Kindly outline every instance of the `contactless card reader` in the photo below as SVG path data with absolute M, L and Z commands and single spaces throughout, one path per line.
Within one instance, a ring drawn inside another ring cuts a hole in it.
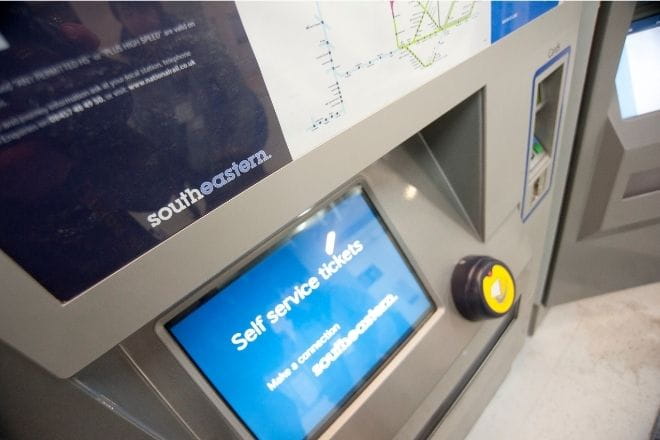
M 512 274 L 506 265 L 500 261 L 488 256 L 469 256 L 460 260 L 454 270 L 451 281 L 452 295 L 456 306 L 460 313 L 466 318 L 473 321 L 503 316 L 512 308 L 516 299 L 515 284 Z

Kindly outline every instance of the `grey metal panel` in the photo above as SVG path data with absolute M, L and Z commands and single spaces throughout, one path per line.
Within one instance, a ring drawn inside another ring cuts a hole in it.
M 489 340 L 497 333 L 502 322 L 501 320 L 489 321 L 483 323 L 480 329 L 454 360 L 444 376 L 440 378 L 411 417 L 399 430 L 394 438 L 400 440 L 412 438 L 420 438 L 420 427 L 422 427 L 422 438 L 428 433 L 441 438 L 460 438 L 469 431 L 472 422 L 476 420 L 488 401 L 489 393 L 494 392 L 505 376 L 509 365 L 522 345 L 533 299 L 531 292 L 530 263 L 521 272 L 516 274 L 516 284 L 521 296 L 516 318 L 509 325 L 494 347 L 492 353 L 484 352 L 488 347 Z M 489 381 L 488 386 L 473 385 L 474 379 L 470 376 L 466 376 L 476 364 L 481 372 L 476 374 L 486 375 Z M 479 401 L 461 409 L 456 409 L 466 392 L 477 396 Z M 479 367 L 482 357 L 492 357 L 495 352 L 502 361 L 495 366 L 487 360 Z M 465 388 L 459 391 L 458 401 L 452 401 L 452 395 L 464 380 L 468 381 Z M 438 409 L 449 405 L 447 414 L 438 414 Z M 434 416 L 441 416 L 441 420 L 434 420 Z M 447 435 L 446 426 L 452 427 Z M 510 235 L 502 234 L 503 238 Z M 502 350 L 502 346 L 509 347 Z
M 613 179 L 607 204 L 599 231 L 606 233 L 609 230 L 629 226 L 651 220 L 660 221 L 660 192 L 641 194 L 634 197 L 625 197 L 625 191 L 631 177 L 637 173 L 655 169 L 660 175 L 660 129 L 656 128 L 660 122 L 660 112 L 655 112 L 654 130 L 657 134 L 657 139 L 655 143 L 632 148 L 623 148 L 619 151 L 620 157 L 617 171 L 609 176 Z M 610 139 L 604 139 L 604 143 L 609 143 L 623 147 L 624 140 L 619 138 L 617 132 L 610 132 Z M 592 186 L 592 193 L 603 191 L 603 187 L 597 188 Z
M 222 439 L 239 438 L 236 433 L 218 413 L 217 407 L 213 405 L 209 398 L 201 392 L 198 385 L 186 372 L 172 355 L 170 350 L 163 344 L 153 331 L 153 324 L 144 327 L 120 344 L 139 367 L 141 373 L 158 392 L 167 405 L 173 409 L 178 417 L 183 420 L 196 437 L 202 439 Z M 134 391 L 129 388 L 124 391 L 127 395 L 131 395 Z
M 656 167 L 633 173 L 630 175 L 625 187 L 623 198 L 630 198 L 646 194 L 657 191 L 660 191 L 660 168 Z
M 635 197 L 626 197 L 625 193 L 631 177 L 641 172 L 658 169 L 660 165 L 660 111 L 642 115 L 625 121 L 621 118 L 616 96 L 613 96 L 606 120 L 601 129 L 600 146 L 597 159 L 597 170 L 590 185 L 590 192 L 578 239 L 584 240 L 594 233 L 600 235 L 618 232 L 622 229 L 630 229 L 636 225 L 653 220 L 660 221 L 660 192 L 639 194 Z
M 660 229 L 657 193 L 624 199 L 623 195 L 629 176 L 633 173 L 658 166 L 660 138 L 657 112 L 626 120 L 621 120 L 615 95 L 615 76 L 621 52 L 635 8 L 634 3 L 612 3 L 603 6 L 595 39 L 593 59 L 589 75 L 580 127 L 576 141 L 577 153 L 561 238 L 555 258 L 554 269 L 547 293 L 546 304 L 551 305 L 658 280 L 660 276 Z
M 449 440 L 463 438 L 468 434 L 472 426 L 497 390 L 501 382 L 506 378 L 513 360 L 524 343 L 524 335 L 525 321 L 520 319 L 508 328 L 468 383 L 459 397 L 453 404 L 449 411 L 435 428 L 429 438 L 431 440 Z
M 70 380 L 95 399 L 104 402 L 113 407 L 115 412 L 120 412 L 125 418 L 135 422 L 142 429 L 157 438 L 174 438 L 184 440 L 193 440 L 197 438 L 187 425 L 167 403 L 159 392 L 142 373 L 137 365 L 122 347 L 118 346 L 113 349 L 87 367 Z
M 580 228 L 578 238 L 582 239 L 603 230 L 603 220 L 606 214 L 608 206 L 615 183 L 620 170 L 623 157 L 623 149 L 609 120 L 606 120 L 602 128 L 602 136 L 600 139 L 600 146 L 597 157 L 591 160 L 595 163 L 597 171 L 594 175 L 590 183 L 591 190 L 588 198 L 585 203 L 586 207 Z
M 627 120 L 622 119 L 616 94 L 614 94 L 608 111 L 608 119 L 607 124 L 611 126 L 612 133 L 606 133 L 602 141 L 615 143 L 620 149 L 621 158 L 604 215 L 601 228 L 603 231 L 655 219 L 660 220 L 660 193 L 639 195 L 638 197 L 625 197 L 625 189 L 631 176 L 639 172 L 650 170 L 660 167 L 660 111 L 645 114 Z M 600 189 L 592 186 L 592 194 L 597 193 Z
M 4 344 L 0 343 L 0 435 L 3 439 L 38 440 L 61 440 L 101 438 L 104 434 L 107 438 L 127 440 L 154 440 L 154 438 L 120 416 L 103 402 L 95 400 L 68 381 L 56 378 Z

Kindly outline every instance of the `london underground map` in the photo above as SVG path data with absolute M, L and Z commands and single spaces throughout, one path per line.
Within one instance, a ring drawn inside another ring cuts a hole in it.
M 491 5 L 487 2 L 445 2 L 424 0 L 411 2 L 387 1 L 379 2 L 255 3 L 238 3 L 239 13 L 258 61 L 293 159 L 298 158 L 361 120 L 489 46 L 491 42 Z

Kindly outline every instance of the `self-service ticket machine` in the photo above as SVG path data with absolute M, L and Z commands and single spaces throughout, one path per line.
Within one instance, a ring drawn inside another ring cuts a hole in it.
M 622 3 L 602 5 L 597 25 L 598 38 L 594 43 L 584 98 L 584 110 L 576 140 L 576 152 L 571 169 L 571 183 L 564 205 L 564 222 L 552 260 L 550 276 L 539 305 L 539 317 L 551 305 L 660 280 L 660 172 L 660 88 L 658 81 L 660 45 L 660 5 L 654 2 Z M 590 261 L 589 265 L 579 265 L 579 261 Z
M 0 299 L 0 438 L 153 438 L 157 439 L 276 438 L 458 438 L 465 435 L 506 374 L 527 333 L 531 311 L 546 273 L 570 156 L 598 5 L 563 2 L 465 2 L 132 4 L 120 3 L 3 4 L 0 22 L 0 232 L 2 288 Z

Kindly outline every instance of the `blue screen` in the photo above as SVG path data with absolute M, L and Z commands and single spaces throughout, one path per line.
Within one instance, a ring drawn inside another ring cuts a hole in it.
M 388 356 L 434 308 L 420 283 L 361 189 L 355 188 L 295 228 L 293 234 L 278 244 L 232 281 L 197 304 L 167 326 L 174 338 L 222 397 L 256 437 L 266 439 L 300 439 L 314 433 L 327 422 Z

